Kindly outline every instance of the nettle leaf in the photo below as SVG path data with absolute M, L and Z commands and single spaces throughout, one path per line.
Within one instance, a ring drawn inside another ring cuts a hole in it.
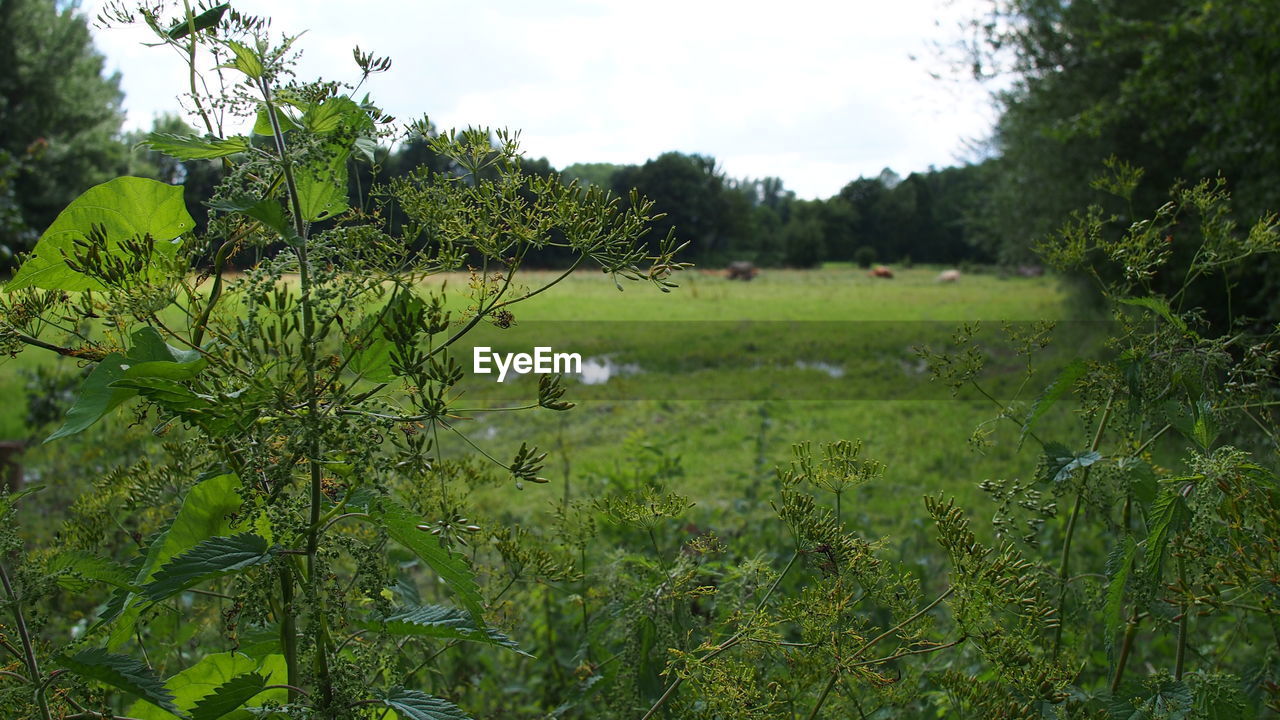
M 231 534 L 229 517 L 239 510 L 242 500 L 237 492 L 242 485 L 235 474 L 224 474 L 199 482 L 188 491 L 177 514 L 168 528 L 151 541 L 145 554 L 137 563 L 137 570 L 130 587 L 140 587 L 148 583 L 156 572 L 173 558 L 209 538 Z M 121 589 L 117 591 L 102 614 L 98 624 L 114 624 L 109 643 L 110 648 L 118 647 L 130 638 L 141 608 L 137 593 L 132 590 Z
M 120 243 L 137 237 L 150 236 L 156 240 L 156 253 L 171 260 L 179 249 L 177 239 L 194 228 L 194 221 L 186 209 L 182 186 L 172 186 L 153 180 L 134 177 L 120 177 L 87 190 L 68 205 L 41 236 L 31 254 L 5 288 L 9 292 L 30 287 L 70 291 L 100 290 L 104 288 L 97 280 L 73 270 L 67 265 L 64 253 L 71 254 L 76 240 L 84 239 L 98 226 L 106 236 L 106 253 L 119 252 Z
M 1168 303 L 1164 299 L 1156 297 L 1145 297 L 1141 298 L 1119 298 L 1118 302 L 1131 306 L 1145 308 L 1160 316 L 1173 325 L 1184 334 L 1196 337 L 1196 333 L 1191 330 L 1182 319 L 1173 313 Z
M 267 684 L 266 677 L 256 672 L 240 675 L 218 687 L 214 692 L 200 700 L 191 710 L 190 717 L 194 720 L 220 720 L 241 707 L 261 692 Z
M 131 378 L 127 376 L 111 384 L 112 388 L 131 390 L 141 395 L 146 399 L 172 412 L 179 413 L 210 407 L 213 403 L 206 398 L 198 395 L 178 382 L 160 377 L 135 377 Z
M 312 132 L 320 134 L 329 134 L 344 128 L 357 131 L 371 131 L 375 128 L 367 112 L 347 96 L 334 96 L 326 99 L 320 103 L 307 106 L 301 120 L 302 125 Z
M 229 41 L 227 44 L 235 55 L 232 62 L 220 66 L 238 70 L 251 79 L 260 79 L 264 72 L 264 67 L 258 54 L 247 46 L 235 41 Z
M 76 592 L 83 591 L 93 582 L 101 582 L 120 588 L 127 588 L 133 576 L 128 567 L 111 559 L 94 556 L 81 551 L 68 550 L 57 553 L 49 562 L 48 569 L 61 587 Z
M 442 699 L 433 697 L 419 691 L 398 688 L 392 690 L 381 700 L 388 707 L 392 708 L 403 720 L 472 720 L 472 718 L 454 704 Z
M 1171 535 L 1185 528 L 1191 520 L 1191 513 L 1181 493 L 1172 488 L 1165 487 L 1152 505 L 1151 515 L 1148 521 L 1149 533 L 1145 541 L 1144 560 L 1144 573 L 1148 582 L 1157 582 L 1161 576 L 1164 559 Z
M 1144 460 L 1134 457 L 1128 457 L 1117 461 L 1117 468 L 1123 472 L 1128 482 L 1128 490 L 1144 509 L 1148 509 L 1156 497 L 1158 489 L 1158 479 L 1152 466 Z
M 362 623 L 363 627 L 400 636 L 416 636 L 455 639 L 493 645 L 511 649 L 527 657 L 533 657 L 520 649 L 517 643 L 506 635 L 492 628 L 477 629 L 471 616 L 461 609 L 438 605 L 418 605 L 407 607 L 392 615 Z
M 365 316 L 347 338 L 344 347 L 344 355 L 349 359 L 347 368 L 365 379 L 377 382 L 388 382 L 396 377 L 392 370 L 391 354 L 395 344 L 386 336 L 391 324 L 397 316 L 404 316 L 424 307 L 423 301 L 410 290 L 401 289 L 381 308 Z
M 272 136 L 274 132 L 268 112 L 265 106 L 261 106 L 258 111 L 253 131 L 255 135 Z M 280 106 L 275 107 L 277 122 L 280 126 L 282 133 L 298 130 L 301 126 L 298 121 L 284 111 Z
M 1107 642 L 1111 644 L 1120 628 L 1124 594 L 1130 576 L 1137 545 L 1131 536 L 1126 536 L 1123 542 L 1113 550 L 1108 559 L 1107 570 L 1109 581 L 1106 592 L 1103 613 Z
M 1036 422 L 1065 395 L 1069 392 L 1077 380 L 1084 375 L 1087 370 L 1087 364 L 1081 359 L 1076 359 L 1066 366 L 1053 381 L 1034 402 L 1023 421 L 1018 443 L 1020 447 Z
M 280 202 L 273 198 L 263 198 L 245 197 L 236 199 L 211 201 L 206 204 L 212 209 L 224 212 L 238 212 L 257 220 L 266 227 L 276 232 L 287 242 L 293 244 L 297 242 L 299 236 L 286 214 Z
M 1093 465 L 1102 459 L 1101 454 L 1096 451 L 1089 451 L 1073 452 L 1063 445 L 1058 443 L 1047 443 L 1044 448 L 1044 469 L 1042 473 L 1042 478 L 1055 483 L 1061 483 L 1070 478 L 1075 471 Z
M 140 590 L 150 601 L 157 602 L 205 581 L 268 562 L 273 555 L 267 541 L 261 537 L 248 532 L 228 537 L 215 537 L 202 541 L 195 547 L 175 557 L 156 572 L 150 582 Z
M 442 545 L 435 536 L 421 529 L 422 519 L 411 511 L 388 498 L 372 499 L 368 505 L 368 511 L 372 519 L 400 544 L 411 551 L 436 573 L 456 594 L 458 599 L 470 614 L 477 628 L 483 628 L 483 602 L 475 576 L 463 558 Z
M 132 346 L 125 355 L 111 353 L 100 362 L 83 382 L 79 393 L 62 426 L 44 441 L 47 442 L 81 432 L 92 425 L 112 410 L 138 393 L 136 388 L 116 384 L 127 377 L 164 376 L 168 374 L 193 376 L 204 368 L 205 360 L 193 351 L 182 351 L 167 345 L 154 328 L 146 327 L 135 332 L 131 337 Z
M 346 161 L 350 151 L 342 150 L 321 161 L 308 166 L 299 168 L 295 175 L 299 204 L 304 221 L 311 222 L 326 219 L 347 210 L 347 172 Z
M 57 660 L 59 665 L 83 677 L 101 682 L 138 697 L 181 718 L 187 717 L 174 703 L 173 697 L 153 671 L 142 662 L 126 656 L 111 653 L 104 649 L 91 649 L 69 656 L 60 656 Z
M 170 677 L 165 682 L 165 687 L 174 695 L 174 703 L 182 712 L 189 713 L 192 720 L 251 720 L 259 715 L 247 709 L 240 709 L 252 701 L 262 704 L 272 701 L 283 703 L 287 701 L 287 690 L 281 689 L 261 690 L 247 697 L 251 680 L 246 676 L 255 675 L 263 679 L 263 686 L 287 683 L 287 665 L 283 655 L 276 653 L 257 659 L 240 652 L 223 652 L 206 655 L 193 665 Z M 174 720 L 179 716 L 138 701 L 125 714 L 139 720 Z M 223 710 L 235 698 L 243 698 L 237 706 Z M 214 710 L 222 711 L 223 715 L 213 715 Z
M 236 136 L 221 138 L 210 136 L 184 135 L 153 132 L 142 143 L 156 151 L 180 160 L 216 159 L 248 151 L 251 147 L 247 136 Z

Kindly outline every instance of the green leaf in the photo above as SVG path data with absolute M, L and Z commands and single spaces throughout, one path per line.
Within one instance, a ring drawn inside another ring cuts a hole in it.
M 410 290 L 401 289 L 382 307 L 364 317 L 348 337 L 344 349 L 344 355 L 349 359 L 347 368 L 365 379 L 375 382 L 388 382 L 396 377 L 391 370 L 391 352 L 395 345 L 386 337 L 389 324 L 398 313 L 404 316 L 406 307 L 423 307 L 423 301 Z
M 433 697 L 419 691 L 397 688 L 389 692 L 382 700 L 385 705 L 393 709 L 399 717 L 405 720 L 473 720 L 468 715 L 455 705 L 445 700 Z
M 1136 544 L 1131 536 L 1126 536 L 1124 540 L 1113 552 L 1108 564 L 1109 583 L 1106 591 L 1103 614 L 1106 637 L 1109 645 L 1113 642 L 1120 626 L 1124 594 L 1131 571 L 1136 550 Z
M 1162 572 L 1163 562 L 1170 536 L 1187 526 L 1191 518 L 1191 514 L 1181 493 L 1172 488 L 1164 488 L 1153 504 L 1151 516 L 1148 523 L 1149 531 L 1144 550 L 1144 574 L 1147 582 L 1158 582 Z
M 143 142 L 151 149 L 181 160 L 216 159 L 248 151 L 250 147 L 249 140 L 246 136 L 235 136 L 227 138 L 220 138 L 209 136 L 184 135 L 152 132 Z
M 1136 457 L 1121 458 L 1116 464 L 1117 468 L 1125 474 L 1128 482 L 1128 490 L 1144 509 L 1149 508 L 1156 497 L 1158 489 L 1158 479 L 1153 468 L 1146 461 Z
M 219 686 L 210 694 L 201 699 L 191 710 L 191 720 L 220 720 L 244 705 L 261 692 L 266 685 L 266 677 L 257 672 L 240 675 Z
M 1065 395 L 1069 392 L 1074 384 L 1087 370 L 1087 365 L 1082 359 L 1076 359 L 1066 366 L 1049 386 L 1043 392 L 1032 405 L 1023 421 L 1018 443 L 1020 447 L 1036 422 Z
M 108 558 L 97 557 L 81 551 L 68 550 L 59 553 L 50 560 L 48 569 L 61 587 L 78 593 L 88 588 L 91 582 L 101 582 L 120 588 L 127 588 L 132 577 L 128 567 Z
M 68 268 L 63 253 L 72 253 L 74 241 L 87 237 L 96 225 L 102 228 L 106 238 L 106 253 L 116 252 L 121 243 L 136 237 L 149 236 L 157 240 L 156 252 L 165 258 L 173 259 L 178 247 L 176 239 L 194 228 L 194 221 L 186 210 L 182 187 L 136 177 L 120 177 L 89 189 L 64 209 L 41 236 L 30 256 L 6 286 L 8 292 L 29 287 L 69 291 L 102 290 L 101 282 Z
M 168 32 L 170 39 L 177 40 L 187 36 L 193 25 L 197 32 L 215 27 L 220 21 L 223 15 L 229 8 L 228 2 L 215 6 L 198 15 L 189 21 L 185 20 L 179 22 L 172 26 Z
M 251 79 L 260 79 L 264 72 L 264 67 L 258 54 L 243 44 L 235 41 L 229 41 L 228 44 L 235 56 L 233 62 L 220 66 L 238 70 Z
M 168 528 L 153 539 L 139 562 L 131 587 L 140 587 L 148 583 L 157 570 L 174 557 L 197 545 L 207 538 L 232 534 L 228 518 L 240 509 L 242 501 L 237 492 L 242 485 L 235 474 L 224 474 L 202 481 L 188 491 L 177 514 Z M 99 624 L 115 623 L 108 646 L 115 648 L 130 638 L 140 609 L 136 593 L 131 590 L 119 590 L 100 619 Z
M 1044 469 L 1041 477 L 1055 483 L 1061 483 L 1069 479 L 1076 470 L 1084 468 L 1096 463 L 1102 459 L 1101 454 L 1095 451 L 1072 452 L 1065 446 L 1058 443 L 1047 443 L 1044 448 Z
M 149 583 L 141 589 L 141 593 L 154 603 L 208 580 L 268 562 L 273 557 L 268 542 L 262 537 L 248 533 L 242 533 L 229 537 L 215 537 L 202 541 L 195 547 L 175 557 L 156 572 Z
M 326 99 L 321 103 L 308 106 L 303 114 L 301 122 L 304 127 L 317 134 L 328 134 L 344 128 L 357 131 L 362 130 L 369 131 L 373 129 L 373 124 L 368 114 L 356 103 L 347 96 L 334 96 Z
M 304 220 L 311 222 L 328 218 L 347 210 L 347 171 L 346 162 L 349 152 L 343 151 L 329 158 L 327 162 L 320 162 L 310 166 L 299 168 L 295 177 L 299 203 Z
M 134 376 L 153 374 L 198 372 L 203 366 L 204 361 L 198 354 L 180 351 L 167 345 L 153 328 L 147 327 L 136 331 L 131 337 L 132 346 L 124 357 L 115 352 L 102 359 L 82 384 L 80 391 L 62 426 L 44 441 L 47 442 L 81 432 L 137 393 L 136 388 L 115 385 L 128 376 L 133 368 L 145 366 L 143 371 L 135 371 Z
M 220 689 L 249 674 L 256 674 L 265 678 L 264 686 L 287 683 L 287 669 L 284 655 L 270 654 L 259 660 L 239 652 L 224 652 L 206 655 L 193 665 L 170 677 L 165 682 L 165 687 L 174 695 L 174 704 L 183 712 L 190 713 L 193 720 L 205 720 L 206 716 L 197 715 L 199 705 L 210 703 Z M 139 720 L 175 720 L 175 714 L 138 702 L 128 709 L 125 714 Z M 258 704 L 274 701 L 284 703 L 287 699 L 287 691 L 283 689 L 271 689 L 262 691 L 245 699 L 242 705 L 256 699 Z M 221 717 L 225 720 L 250 720 L 259 716 L 246 710 L 234 709 Z
M 419 529 L 423 519 L 387 497 L 371 500 L 367 508 L 371 517 L 387 534 L 422 560 L 456 593 L 459 600 L 471 615 L 477 628 L 484 628 L 482 600 L 475 576 L 462 557 L 445 548 L 434 535 Z
M 1182 333 L 1195 337 L 1196 333 L 1192 332 L 1183 320 L 1173 313 L 1169 305 L 1164 299 L 1156 297 L 1145 297 L 1141 298 L 1121 298 L 1117 301 L 1126 305 L 1144 308 L 1155 313 L 1173 325 Z
M 274 136 L 274 131 L 266 107 L 262 106 L 258 111 L 253 131 L 255 135 Z M 297 121 L 280 107 L 276 106 L 276 118 L 282 133 L 298 130 L 302 126 Z
M 151 669 L 141 662 L 126 656 L 111 653 L 104 649 L 91 649 L 69 656 L 60 656 L 56 659 L 59 665 L 83 677 L 101 682 L 136 696 L 179 717 L 187 717 L 174 703 L 174 698 Z
M 280 202 L 272 198 L 262 198 L 244 197 L 236 199 L 211 201 L 206 204 L 212 209 L 224 212 L 237 212 L 257 220 L 265 226 L 281 235 L 288 243 L 295 244 L 298 239 L 297 232 L 287 216 Z
M 147 400 L 175 413 L 181 413 L 211 407 L 213 403 L 206 398 L 200 396 L 177 382 L 160 377 L 125 377 L 111 384 L 111 388 L 131 390 L 141 395 Z
M 517 643 L 503 633 L 491 628 L 477 629 L 470 615 L 458 608 L 436 605 L 408 606 L 391 616 L 362 623 L 363 627 L 400 636 L 419 636 L 452 639 L 483 643 L 511 649 L 527 657 L 533 657 L 520 649 Z

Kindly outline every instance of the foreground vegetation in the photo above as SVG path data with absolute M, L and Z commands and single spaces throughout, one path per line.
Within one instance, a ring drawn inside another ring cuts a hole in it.
M 1141 223 L 1084 210 L 1039 249 L 1048 263 L 1091 279 L 1102 297 L 1097 311 L 1067 311 L 1054 281 L 972 277 L 944 286 L 920 269 L 886 282 L 841 269 L 767 275 L 746 285 L 689 272 L 674 236 L 650 245 L 651 205 L 528 174 L 506 134 L 413 127 L 452 170 L 424 169 L 355 197 L 346 192 L 350 167 L 391 130 L 376 106 L 351 100 L 355 87 L 290 81 L 287 38 L 271 45 L 262 22 L 219 6 L 202 13 L 112 10 L 118 21 L 140 20 L 189 57 L 211 51 L 224 73 L 220 94 L 257 121 L 252 137 L 228 134 L 207 114 L 208 135 L 151 134 L 149 146 L 178 160 L 215 159 L 227 170 L 200 231 L 178 188 L 129 176 L 90 188 L 57 217 L 5 288 L 2 350 L 72 358 L 87 365 L 67 398 L 36 392 L 29 427 L 48 421 L 50 445 L 31 456 L 44 481 L 0 500 L 4 612 L 0 706 L 7 716 L 42 718 L 625 718 L 1238 718 L 1276 710 L 1280 631 L 1273 327 L 1242 320 L 1223 333 L 1186 299 L 1186 286 L 1280 251 L 1274 218 L 1239 229 L 1220 185 L 1185 186 Z M 615 369 L 603 385 L 550 375 L 499 384 L 466 373 L 472 344 L 524 348 L 560 344 Z M 525 258 L 549 247 L 608 278 L 527 273 Z M 1097 185 L 1133 208 L 1140 172 L 1114 161 Z M 229 257 L 248 248 L 264 259 L 240 275 L 223 274 Z M 1172 233 L 1199 248 L 1184 266 L 1173 265 Z M 1183 289 L 1164 295 L 1154 280 L 1181 270 Z M 357 51 L 362 80 L 388 63 Z

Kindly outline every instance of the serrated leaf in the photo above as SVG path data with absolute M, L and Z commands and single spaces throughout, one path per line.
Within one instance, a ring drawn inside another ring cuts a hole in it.
M 238 70 L 251 79 L 258 79 L 264 74 L 264 68 L 258 54 L 243 44 L 235 41 L 231 41 L 227 43 L 234 55 L 233 61 L 222 66 Z
M 1161 575 L 1169 538 L 1174 533 L 1184 528 L 1191 518 L 1190 511 L 1180 493 L 1171 488 L 1164 488 L 1156 499 L 1152 506 L 1151 516 L 1148 523 L 1149 531 L 1144 550 L 1144 575 L 1148 582 L 1158 582 Z
M 437 605 L 408 606 L 383 619 L 374 619 L 360 624 L 366 628 L 400 636 L 419 636 L 462 640 L 493 645 L 511 649 L 522 655 L 532 657 L 519 648 L 518 644 L 506 635 L 492 628 L 477 629 L 471 616 L 461 609 Z
M 191 355 L 168 346 L 154 329 L 147 327 L 136 331 L 131 337 L 132 346 L 126 354 L 112 353 L 102 359 L 81 385 L 79 393 L 62 426 L 44 441 L 47 442 L 81 432 L 137 393 L 135 388 L 114 386 L 125 377 L 134 366 L 158 363 L 195 368 L 187 363 L 203 363 L 203 360 L 191 360 Z M 162 372 L 158 366 L 151 366 L 151 372 Z
M 483 600 L 474 574 L 463 558 L 444 547 L 434 535 L 419 529 L 423 519 L 387 497 L 368 501 L 368 511 L 372 519 L 400 544 L 412 552 L 437 574 L 456 594 L 459 601 L 471 615 L 476 627 L 483 628 Z
M 67 206 L 41 236 L 31 254 L 5 288 L 7 292 L 29 287 L 77 292 L 103 289 L 101 283 L 68 267 L 63 253 L 71 254 L 75 241 L 85 238 L 96 227 L 100 227 L 106 236 L 106 253 L 118 252 L 121 242 L 148 235 L 156 240 L 156 253 L 171 260 L 179 247 L 174 240 L 194 228 L 194 221 L 186 210 L 182 187 L 138 177 L 120 177 L 89 189 Z
M 60 656 L 57 660 L 61 666 L 83 677 L 101 682 L 138 697 L 179 717 L 187 717 L 174 703 L 173 697 L 153 671 L 140 661 L 126 656 L 111 653 L 104 649 L 93 649 L 80 652 L 72 656 Z
M 1103 613 L 1105 631 L 1108 645 L 1112 644 L 1120 626 L 1124 595 L 1132 567 L 1137 546 L 1132 537 L 1126 536 L 1124 540 L 1113 552 L 1108 562 L 1108 571 L 1109 581 L 1106 592 Z
M 168 528 L 152 539 L 144 556 L 136 561 L 137 571 L 130 586 L 139 587 L 149 582 L 156 571 L 174 557 L 197 545 L 207 538 L 231 534 L 231 530 L 228 518 L 239 510 L 243 502 L 237 493 L 241 483 L 235 474 L 224 474 L 202 481 L 191 488 L 184 497 L 181 507 Z M 134 624 L 140 611 L 136 593 L 131 590 L 120 590 L 112 597 L 98 624 L 115 623 L 108 645 L 112 648 L 118 647 L 132 636 Z
M 326 99 L 322 102 L 308 106 L 302 116 L 301 124 L 310 131 L 319 134 L 326 134 L 334 132 L 345 127 L 354 130 L 373 130 L 373 124 L 368 115 L 357 103 L 345 96 L 334 96 Z
M 241 707 L 261 692 L 267 683 L 265 676 L 255 672 L 240 675 L 219 686 L 214 691 L 197 702 L 190 712 L 191 720 L 219 720 Z
M 172 26 L 168 32 L 170 39 L 177 40 L 187 36 L 193 27 L 197 32 L 214 27 L 219 23 L 223 15 L 229 8 L 228 2 L 215 6 L 196 16 L 189 21 L 185 20 L 179 22 Z
M 1066 481 L 1077 470 L 1085 468 L 1100 461 L 1102 457 L 1100 453 L 1092 451 L 1073 452 L 1065 446 L 1058 443 L 1047 443 L 1044 447 L 1044 455 L 1045 467 L 1044 478 L 1054 483 L 1060 483 Z
M 391 351 L 395 345 L 385 336 L 389 320 L 407 306 L 422 307 L 422 300 L 410 290 L 398 290 L 384 306 L 364 317 L 348 337 L 344 347 L 344 355 L 349 358 L 347 369 L 366 379 L 375 382 L 388 382 L 396 377 L 391 369 Z
M 1074 384 L 1087 370 L 1087 364 L 1082 359 L 1076 359 L 1066 366 L 1049 386 L 1044 390 L 1031 407 L 1023 421 L 1018 443 L 1020 447 L 1034 424 L 1038 420 L 1064 396 L 1069 392 Z
M 283 237 L 288 243 L 295 243 L 298 238 L 297 232 L 287 216 L 280 202 L 272 198 L 261 198 L 246 197 L 242 198 L 211 201 L 206 204 L 212 209 L 224 212 L 238 212 L 257 220 Z
M 287 667 L 284 656 L 278 653 L 270 654 L 260 659 L 256 659 L 242 652 L 224 652 L 206 655 L 193 665 L 170 677 L 165 682 L 165 686 L 174 696 L 174 702 L 181 711 L 192 713 L 192 720 L 199 720 L 194 714 L 194 709 L 202 702 L 217 692 L 219 688 L 248 673 L 257 674 L 265 678 L 265 686 L 287 683 Z M 127 709 L 126 714 L 138 720 L 174 720 L 176 715 L 140 702 Z M 256 699 L 257 704 L 273 701 L 284 703 L 287 699 L 287 691 L 283 689 L 268 689 L 250 697 L 246 702 Z M 223 720 L 252 720 L 256 715 L 247 710 L 234 710 L 223 716 Z
M 265 107 L 259 107 L 253 131 L 255 135 L 269 136 L 275 135 L 272 127 L 270 118 Z M 282 134 L 300 129 L 300 124 L 280 107 L 276 106 L 276 119 L 280 126 Z
M 153 602 L 157 602 L 203 582 L 267 562 L 272 556 L 268 542 L 262 537 L 249 533 L 242 533 L 228 537 L 213 537 L 201 542 L 193 548 L 175 557 L 156 572 L 151 581 L 141 589 L 142 594 Z
M 445 700 L 433 697 L 419 691 L 399 688 L 391 690 L 382 700 L 385 705 L 393 709 L 399 717 L 405 720 L 472 720 L 470 716 L 455 705 Z
M 127 588 L 132 577 L 129 568 L 111 559 L 94 556 L 84 552 L 68 550 L 58 553 L 49 562 L 48 569 L 62 588 L 78 592 L 86 589 L 91 582 L 102 582 L 118 588 Z
M 1118 302 L 1131 306 L 1144 308 L 1155 313 L 1176 327 L 1182 333 L 1192 336 L 1196 336 L 1181 318 L 1174 314 L 1168 303 L 1164 299 L 1156 297 L 1143 297 L 1141 298 L 1120 298 Z
M 343 151 L 333 156 L 326 162 L 320 162 L 311 166 L 299 168 L 295 176 L 299 205 L 304 220 L 312 222 L 329 218 L 348 209 L 347 198 L 347 174 L 346 160 L 349 152 Z
M 180 160 L 216 159 L 248 151 L 250 147 L 249 140 L 246 136 L 234 136 L 226 138 L 219 138 L 211 136 L 184 135 L 153 132 L 142 142 L 153 150 Z

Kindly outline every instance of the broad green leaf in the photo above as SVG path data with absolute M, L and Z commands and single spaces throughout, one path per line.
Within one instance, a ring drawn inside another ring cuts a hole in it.
M 1191 514 L 1181 493 L 1172 488 L 1165 487 L 1153 504 L 1148 524 L 1149 531 L 1144 550 L 1144 574 L 1147 582 L 1158 582 L 1162 573 L 1163 562 L 1171 535 L 1184 528 L 1190 522 Z
M 190 20 L 183 20 L 172 26 L 168 32 L 170 39 L 177 40 L 186 36 L 190 33 L 193 25 L 196 32 L 215 27 L 220 21 L 223 15 L 229 8 L 229 3 L 223 3 L 215 6 L 201 13 Z
M 200 700 L 191 710 L 191 720 L 220 720 L 244 705 L 261 692 L 266 684 L 266 677 L 257 673 L 246 673 L 228 681 Z
M 141 662 L 127 656 L 110 653 L 104 649 L 91 649 L 69 656 L 60 656 L 56 659 L 59 665 L 85 678 L 101 682 L 138 697 L 155 706 L 183 718 L 187 717 L 174 703 L 173 696 L 151 669 Z
M 1069 479 L 1076 470 L 1088 467 L 1102 459 L 1101 454 L 1095 451 L 1074 452 L 1059 443 L 1047 443 L 1044 448 L 1044 465 L 1043 478 L 1054 483 L 1060 483 Z
M 59 553 L 50 560 L 48 567 L 49 572 L 54 575 L 59 585 L 66 589 L 78 592 L 87 588 L 91 582 L 102 582 L 118 588 L 127 588 L 133 576 L 128 567 L 108 558 L 99 557 L 80 551 L 67 550 Z
M 156 151 L 180 160 L 215 159 L 245 152 L 250 149 L 249 139 L 244 136 L 235 136 L 226 138 L 208 137 L 153 132 L 148 135 L 144 144 Z
M 187 362 L 159 361 L 150 361 L 129 365 L 123 375 L 124 379 L 156 378 L 174 381 L 183 381 L 193 379 L 207 366 L 207 361 L 201 357 L 195 360 Z
M 435 605 L 424 605 L 407 607 L 385 618 L 372 620 L 362 623 L 363 627 L 399 636 L 419 636 L 462 640 L 494 645 L 511 649 L 522 655 L 530 656 L 519 648 L 517 643 L 503 633 L 491 628 L 477 629 L 471 616 L 457 608 Z
M 253 132 L 257 135 L 268 136 L 274 136 L 274 131 L 265 106 L 259 108 L 256 119 Z M 298 130 L 301 126 L 298 122 L 281 108 L 276 106 L 276 119 L 280 126 L 282 133 Z
M 364 317 L 347 340 L 343 353 L 349 358 L 348 369 L 366 379 L 376 382 L 388 382 L 396 377 L 391 370 L 391 352 L 394 345 L 385 335 L 390 319 L 407 305 L 421 307 L 423 303 L 419 297 L 409 290 L 400 290 L 380 308 Z
M 211 209 L 227 212 L 238 212 L 257 220 L 265 226 L 279 234 L 289 243 L 296 243 L 298 236 L 296 231 L 286 214 L 280 202 L 272 198 L 257 198 L 247 197 L 233 200 L 212 201 L 207 204 Z
M 203 359 L 193 352 L 180 351 L 167 345 L 153 328 L 147 327 L 136 331 L 131 337 L 132 346 L 124 357 L 115 352 L 104 358 L 83 382 L 79 393 L 62 426 L 44 441 L 48 442 L 83 431 L 122 403 L 135 395 L 135 388 L 115 386 L 116 382 L 124 379 L 135 366 L 150 366 L 153 372 L 161 372 L 160 367 L 170 365 L 176 370 L 179 366 L 197 370 L 203 367 Z
M 344 150 L 329 158 L 328 162 L 320 162 L 310 166 L 298 168 L 295 174 L 299 203 L 304 220 L 311 222 L 328 218 L 347 210 L 347 171 L 346 162 L 349 152 Z
M 228 45 L 235 56 L 233 62 L 221 66 L 238 70 L 251 79 L 259 79 L 265 71 L 260 58 L 257 53 L 248 47 L 236 41 L 228 41 Z
M 397 688 L 389 692 L 382 700 L 385 705 L 393 709 L 399 717 L 405 720 L 473 720 L 468 715 L 455 705 L 445 700 L 433 697 L 419 691 Z
M 155 403 L 172 412 L 179 413 L 211 407 L 213 403 L 206 398 L 198 395 L 178 382 L 161 377 L 126 377 L 112 383 L 111 388 L 131 390 L 141 395 L 147 400 Z
M 228 537 L 214 537 L 203 541 L 193 548 L 175 557 L 156 572 L 149 583 L 140 590 L 150 601 L 157 602 L 203 582 L 267 562 L 272 556 L 268 543 L 264 538 L 248 533 L 242 533 Z
M 303 114 L 301 124 L 309 130 L 318 134 L 328 134 L 344 128 L 356 131 L 373 129 L 373 124 L 368 115 L 356 102 L 345 96 L 329 97 L 319 104 L 309 105 Z
M 183 499 L 182 505 L 170 526 L 151 541 L 146 553 L 138 563 L 138 568 L 131 584 L 135 587 L 143 586 L 151 580 L 156 571 L 173 558 L 209 538 L 231 534 L 229 517 L 240 509 L 242 501 L 237 492 L 242 485 L 235 474 L 224 474 L 202 481 L 191 488 Z M 99 623 L 114 623 L 109 647 L 117 647 L 131 637 L 140 608 L 137 593 L 121 589 L 103 613 Z
M 105 231 L 107 253 L 119 252 L 120 243 L 137 237 L 150 236 L 155 240 L 157 254 L 172 259 L 178 248 L 177 239 L 194 228 L 194 221 L 186 210 L 182 186 L 171 186 L 157 181 L 134 177 L 120 177 L 89 189 L 64 209 L 41 236 L 30 256 L 6 286 L 8 292 L 29 287 L 55 290 L 78 291 L 103 289 L 101 282 L 68 268 L 63 253 L 72 253 L 75 240 L 86 238 L 96 225 Z
M 445 548 L 434 535 L 419 529 L 423 519 L 387 497 L 369 501 L 368 511 L 372 519 L 387 532 L 389 536 L 411 551 L 424 562 L 457 594 L 458 599 L 471 615 L 478 628 L 484 628 L 482 600 L 475 576 L 462 557 Z
M 1153 312 L 1175 326 L 1178 330 L 1187 335 L 1196 336 L 1181 318 L 1174 314 L 1168 304 L 1164 299 L 1156 297 L 1144 297 L 1142 298 L 1119 298 L 1119 302 L 1126 305 L 1144 308 Z
M 239 651 L 207 654 L 197 663 L 168 678 L 164 684 L 174 697 L 174 703 L 181 712 L 189 713 L 193 720 L 205 720 L 208 716 L 197 715 L 199 705 L 210 703 L 222 688 L 249 674 L 256 674 L 265 678 L 264 686 L 287 683 L 287 669 L 284 655 L 272 654 L 259 661 Z M 141 720 L 174 720 L 177 715 L 137 702 L 127 710 L 127 716 Z M 261 704 L 271 701 L 283 702 L 287 701 L 287 690 L 271 689 L 254 694 L 242 702 L 242 706 L 252 701 Z M 249 720 L 256 716 L 248 710 L 234 710 L 222 716 L 223 720 Z
M 1038 420 L 1064 396 L 1068 393 L 1077 380 L 1087 371 L 1087 366 L 1083 360 L 1076 359 L 1066 366 L 1037 399 L 1030 408 L 1022 424 L 1018 443 L 1020 447 L 1034 424 Z
M 1129 457 L 1120 459 L 1116 464 L 1117 468 L 1125 474 L 1128 484 L 1128 490 L 1144 509 L 1148 508 L 1155 499 L 1158 489 L 1158 479 L 1152 466 L 1141 458 Z
M 1108 645 L 1112 644 L 1120 626 L 1124 594 L 1133 564 L 1136 546 L 1132 537 L 1126 535 L 1123 542 L 1116 548 L 1108 562 L 1109 583 L 1106 591 L 1103 615 L 1107 641 Z

